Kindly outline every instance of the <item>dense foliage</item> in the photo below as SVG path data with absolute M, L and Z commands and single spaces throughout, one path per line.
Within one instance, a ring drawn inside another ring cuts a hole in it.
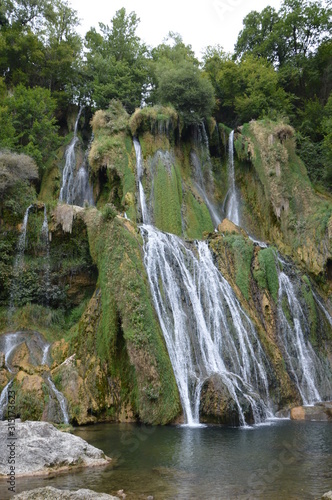
M 242 30 L 239 34 L 233 55 L 225 53 L 221 47 L 207 47 L 201 64 L 189 45 L 184 44 L 180 35 L 172 33 L 156 48 L 148 48 L 136 34 L 140 20 L 134 12 L 127 13 L 124 8 L 118 10 L 109 24 L 99 23 L 99 29 L 91 28 L 83 40 L 77 32 L 79 22 L 76 11 L 71 8 L 67 0 L 2 0 L 0 9 L 0 148 L 30 155 L 38 163 L 40 174 L 50 154 L 60 145 L 59 137 L 67 132 L 66 119 L 70 105 L 82 103 L 93 112 L 99 109 L 107 109 L 112 98 L 119 100 L 130 115 L 138 108 L 154 104 L 174 109 L 179 119 L 181 130 L 213 117 L 231 128 L 250 120 L 265 117 L 287 119 L 297 130 L 298 152 L 305 163 L 312 181 L 324 184 L 331 189 L 332 170 L 331 129 L 332 50 L 330 1 L 284 0 L 279 10 L 267 7 L 260 12 L 252 11 L 244 18 Z

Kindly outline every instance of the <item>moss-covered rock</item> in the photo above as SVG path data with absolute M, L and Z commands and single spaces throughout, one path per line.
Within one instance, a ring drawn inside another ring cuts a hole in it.
M 328 279 L 327 267 L 332 255 L 332 240 L 327 227 L 332 214 L 332 200 L 315 193 L 308 177 L 305 166 L 297 156 L 295 148 L 294 131 L 288 124 L 276 123 L 265 120 L 258 122 L 253 121 L 248 125 L 243 126 L 236 136 L 235 145 L 239 158 L 246 162 L 242 166 L 238 175 L 242 196 L 245 203 L 244 212 L 245 226 L 262 239 L 271 241 L 284 253 L 291 255 L 293 259 L 316 275 L 320 275 Z
M 112 388 L 116 388 L 118 398 L 110 408 L 115 416 L 120 414 L 129 405 L 133 414 L 138 416 L 142 421 L 150 423 L 165 423 L 174 419 L 180 410 L 179 397 L 171 364 L 158 322 L 152 305 L 148 282 L 142 259 L 142 241 L 133 224 L 124 219 L 116 217 L 111 221 L 105 221 L 100 213 L 94 209 L 89 209 L 85 216 L 88 229 L 91 253 L 99 269 L 98 289 L 87 311 L 75 331 L 71 349 L 77 353 L 78 358 L 83 360 L 83 353 L 88 352 L 97 356 L 108 379 L 108 393 L 112 395 Z

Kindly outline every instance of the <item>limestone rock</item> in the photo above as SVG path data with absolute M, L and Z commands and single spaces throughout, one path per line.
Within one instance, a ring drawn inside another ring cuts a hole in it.
M 200 405 L 200 415 L 201 421 L 229 425 L 240 425 L 240 416 L 238 407 L 235 402 L 222 379 L 219 375 L 215 374 L 208 379 L 202 387 Z M 244 416 L 247 423 L 253 422 L 252 410 L 247 400 L 240 394 L 238 394 L 238 399 Z
M 15 430 L 16 442 L 16 477 L 23 476 L 48 474 L 55 471 L 61 471 L 77 467 L 98 466 L 106 465 L 110 463 L 111 459 L 105 455 L 102 451 L 90 445 L 82 439 L 69 433 L 64 433 L 58 430 L 52 425 L 46 422 L 27 421 L 23 422 L 16 421 Z M 8 475 L 7 453 L 0 454 L 0 477 Z M 8 422 L 0 422 L 0 442 L 8 442 Z
M 49 486 L 26 491 L 21 493 L 14 496 L 13 499 L 18 500 L 86 500 L 119 500 L 117 497 L 103 493 L 96 492 L 92 490 L 88 489 L 80 489 L 76 491 L 70 490 L 62 490 Z
M 332 490 L 326 493 L 322 496 L 322 500 L 324 499 L 325 500 L 332 500 Z
M 304 406 L 296 407 L 291 409 L 290 416 L 292 420 L 323 421 L 332 421 L 332 402 L 320 402 L 322 403 L 317 403 L 313 406 Z
M 218 226 L 218 231 L 222 233 L 228 232 L 229 233 L 234 233 L 241 234 L 245 236 L 247 236 L 246 232 L 238 226 L 236 225 L 231 221 L 227 219 L 224 219 Z

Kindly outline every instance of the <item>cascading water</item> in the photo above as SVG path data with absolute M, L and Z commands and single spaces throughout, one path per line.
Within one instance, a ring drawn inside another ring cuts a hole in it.
M 80 107 L 76 120 L 74 128 L 74 134 L 72 139 L 69 145 L 66 150 L 65 155 L 65 165 L 63 170 L 62 181 L 62 187 L 61 185 L 59 200 L 65 202 L 69 204 L 73 204 L 73 190 L 75 173 L 76 161 L 75 147 L 78 141 L 77 133 L 78 125 L 82 110 L 82 107 Z
M 21 228 L 17 246 L 17 250 L 13 270 L 13 278 L 10 293 L 9 314 L 10 317 L 14 311 L 15 307 L 15 302 L 18 296 L 20 287 L 20 276 L 22 271 L 24 260 L 25 247 L 26 241 L 26 235 L 28 222 L 29 212 L 33 205 L 30 205 L 26 210 L 24 215 L 23 222 Z
M 50 281 L 50 254 L 49 235 L 49 231 L 46 206 L 45 204 L 44 209 L 44 218 L 41 230 L 41 237 L 45 250 L 45 261 L 44 272 L 45 278 L 44 278 L 46 294 L 46 305 L 49 301 Z
M 198 155 L 193 149 L 190 155 L 192 164 L 194 168 L 195 184 L 197 190 L 204 201 L 208 209 L 215 228 L 220 224 L 221 218 L 216 208 L 210 199 L 206 188 L 202 170 L 202 163 L 206 163 L 208 166 L 210 177 L 212 168 L 209 150 L 209 143 L 204 124 L 202 124 L 200 128 L 197 129 L 197 137 L 195 138 L 195 142 L 200 154 Z
M 136 156 L 136 166 L 138 183 L 139 191 L 139 195 L 141 211 L 142 219 L 143 223 L 149 223 L 149 216 L 146 201 L 145 195 L 142 183 L 143 171 L 143 161 L 141 147 L 139 142 L 137 138 L 134 138 L 133 140 Z
M 8 404 L 8 392 L 13 380 L 10 380 L 7 384 L 3 389 L 0 396 L 0 420 L 3 420 L 4 418 L 4 411 Z
M 244 426 L 245 420 L 239 399 L 244 397 L 251 407 L 254 419 L 256 423 L 269 414 L 270 405 L 268 389 L 268 379 L 263 360 L 264 355 L 252 323 L 241 307 L 230 286 L 215 266 L 206 242 L 198 242 L 196 248 L 197 256 L 177 236 L 162 233 L 151 226 L 143 225 L 141 231 L 144 237 L 145 264 L 148 275 L 154 303 L 165 338 L 178 386 L 186 420 L 189 425 L 198 424 L 199 418 L 200 393 L 203 382 L 213 375 L 218 374 L 238 408 L 240 422 Z
M 285 355 L 285 361 L 305 405 L 314 404 L 322 399 L 317 387 L 317 374 L 321 371 L 319 365 L 320 363 L 308 339 L 310 329 L 303 310 L 295 292 L 294 287 L 290 279 L 284 272 L 280 272 L 279 277 L 279 298 L 278 317 L 280 325 L 280 337 Z M 283 300 L 286 299 L 288 312 L 287 317 L 283 308 Z
M 229 151 L 228 168 L 229 190 L 229 196 L 226 217 L 231 221 L 238 226 L 240 226 L 239 204 L 236 190 L 235 181 L 234 155 L 234 129 L 229 136 Z
M 74 204 L 82 207 L 86 204 L 90 205 L 94 205 L 93 192 L 92 186 L 89 181 L 89 177 L 87 163 L 87 156 L 83 163 L 80 167 L 75 177 L 73 192 L 73 196 Z
M 41 364 L 43 365 L 47 365 L 48 363 L 49 355 L 49 351 L 51 344 L 45 344 L 44 348 L 43 348 Z
M 65 396 L 57 389 L 52 380 L 48 376 L 48 381 L 51 389 L 55 395 L 59 403 L 63 417 L 63 423 L 68 424 L 69 424 L 69 417 L 67 407 L 67 402 Z
M 59 200 L 68 204 L 74 204 L 80 206 L 84 206 L 85 203 L 92 205 L 94 204 L 92 187 L 89 182 L 88 165 L 87 155 L 86 154 L 83 162 L 78 171 L 76 173 L 76 154 L 75 150 L 78 139 L 77 133 L 79 120 L 83 109 L 84 108 L 80 107 L 76 120 L 74 128 L 74 134 L 72 140 L 66 150 L 65 155 L 65 164 L 62 176 L 62 185 L 60 192 Z
M 250 407 L 254 421 L 259 422 L 271 414 L 267 375 L 263 352 L 251 321 L 242 309 L 230 286 L 215 266 L 207 244 L 202 242 L 197 243 L 195 251 L 185 246 L 181 239 L 171 234 L 166 234 L 147 224 L 148 213 L 144 191 L 141 180 L 143 172 L 142 154 L 139 143 L 135 138 L 134 142 L 137 162 L 137 174 L 143 223 L 141 230 L 144 240 L 144 258 L 154 303 L 165 339 L 176 379 L 187 425 L 199 425 L 199 410 L 201 390 L 204 382 L 212 376 L 217 374 L 226 390 L 237 406 L 240 424 L 245 425 L 245 416 L 240 402 L 245 400 Z

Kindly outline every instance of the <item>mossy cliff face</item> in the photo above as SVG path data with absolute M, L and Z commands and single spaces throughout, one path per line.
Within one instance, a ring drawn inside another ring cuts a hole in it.
M 280 273 L 282 264 L 278 261 L 276 252 L 272 247 L 262 248 L 253 244 L 244 231 L 225 219 L 219 227 L 220 233 L 211 235 L 209 239 L 209 245 L 214 255 L 216 264 L 235 292 L 242 306 L 254 323 L 264 350 L 269 360 L 273 383 L 270 387 L 270 394 L 278 409 L 291 406 L 300 400 L 295 386 L 286 370 L 284 349 L 280 339 L 280 330 L 278 308 L 282 307 L 287 316 L 287 307 L 284 303 L 280 303 L 278 274 Z M 297 296 L 305 315 L 310 332 L 310 340 L 317 353 L 324 363 L 331 366 L 332 338 L 331 327 L 313 297 L 313 286 L 307 275 L 297 270 L 294 265 L 289 264 L 287 270 L 291 275 L 292 282 Z M 229 407 L 229 401 L 213 390 L 215 383 L 209 383 L 203 390 L 202 412 L 221 422 L 225 416 L 222 409 Z
M 94 140 L 89 153 L 89 160 L 92 172 L 92 180 L 94 188 L 94 195 L 97 202 L 97 207 L 100 208 L 106 203 L 110 203 L 114 205 L 119 212 L 126 212 L 129 219 L 136 220 L 136 183 L 135 179 L 136 161 L 135 153 L 131 136 L 129 130 L 129 116 L 120 103 L 116 101 L 112 101 L 108 110 L 104 111 L 100 110 L 96 112 L 91 123 L 94 136 Z
M 322 196 L 314 192 L 304 165 L 296 155 L 294 133 L 290 126 L 279 123 L 253 121 L 236 132 L 235 147 L 240 159 L 249 161 L 238 170 L 238 179 L 244 203 L 243 215 L 245 226 L 259 237 L 275 244 L 279 250 L 290 256 L 314 275 L 329 279 L 332 254 L 331 232 L 332 200 L 327 196 Z
M 154 118 L 143 111 L 137 111 L 130 121 L 131 126 L 138 135 L 144 161 L 144 173 L 142 182 L 147 200 L 150 222 L 160 229 L 164 231 L 194 239 L 202 239 L 204 231 L 213 231 L 213 224 L 202 191 L 207 190 L 211 203 L 218 203 L 212 171 L 213 167 L 208 151 L 204 146 L 203 137 L 197 138 L 201 131 L 195 127 L 179 140 L 179 129 L 164 124 L 171 121 L 171 116 L 157 127 L 154 124 Z M 168 115 L 165 109 L 164 116 Z
M 175 418 L 180 411 L 179 396 L 173 372 L 161 331 L 152 306 L 148 282 L 142 259 L 142 240 L 133 224 L 118 216 L 112 219 L 107 212 L 104 216 L 95 209 L 89 209 L 85 215 L 92 257 L 98 265 L 99 273 L 98 288 L 85 313 L 74 331 L 70 352 L 75 352 L 78 358 L 83 361 L 86 352 L 98 359 L 108 382 L 107 392 L 112 401 L 108 408 L 115 418 L 120 418 L 125 412 L 149 423 L 165 423 Z

